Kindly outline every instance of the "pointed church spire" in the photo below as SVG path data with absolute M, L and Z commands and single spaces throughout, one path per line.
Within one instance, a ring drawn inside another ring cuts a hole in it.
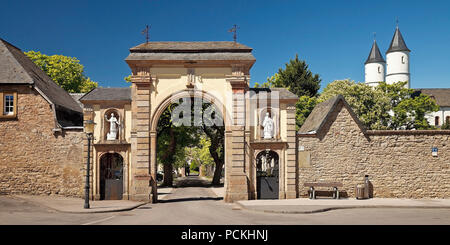
M 367 59 L 365 63 L 365 64 L 372 63 L 376 63 L 380 62 L 385 63 L 385 61 L 383 57 L 382 56 L 375 39 L 374 38 L 374 42 L 372 46 L 371 50 Z
M 386 53 L 388 53 L 398 51 L 406 51 L 410 52 L 410 51 L 407 47 L 400 31 L 397 23 L 396 31 L 395 32 L 393 37 L 389 48 Z

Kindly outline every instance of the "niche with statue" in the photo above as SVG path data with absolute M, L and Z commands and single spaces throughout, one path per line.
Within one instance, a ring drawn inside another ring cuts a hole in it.
M 113 109 L 112 109 L 105 111 L 104 118 L 104 137 L 106 141 L 113 141 L 120 140 L 121 134 L 121 129 L 123 126 L 122 119 L 120 115 L 117 110 Z

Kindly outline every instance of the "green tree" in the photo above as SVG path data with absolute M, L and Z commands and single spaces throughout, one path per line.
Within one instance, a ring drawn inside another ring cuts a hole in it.
M 260 84 L 256 82 L 255 83 L 254 87 L 257 88 L 267 88 L 276 87 L 277 84 L 279 88 L 281 85 L 277 81 L 279 77 L 279 75 L 280 74 L 276 73 L 271 77 L 268 77 L 266 82 Z
M 299 96 L 299 100 L 296 104 L 296 125 L 297 131 L 302 125 L 311 112 L 314 107 L 317 103 L 318 90 L 320 89 L 320 84 L 321 80 L 318 74 L 313 74 L 304 60 L 299 60 L 298 55 L 296 55 L 295 59 L 292 59 L 286 64 L 284 69 L 280 68 L 277 73 L 267 79 L 267 81 L 261 84 L 255 83 L 255 88 L 262 88 L 281 87 L 286 88 L 291 92 Z
M 443 130 L 450 130 L 450 123 L 446 122 L 441 126 L 442 131 Z
M 415 90 L 411 89 L 405 87 L 408 82 L 398 82 L 393 84 L 381 83 L 375 88 L 387 94 L 390 100 L 390 106 L 391 114 L 389 128 L 394 129 L 430 129 L 432 128 L 425 117 L 426 113 L 437 111 L 439 107 L 432 98 L 427 95 L 423 94 L 416 95 Z
M 331 83 L 325 88 L 319 98 L 319 103 L 338 95 L 343 95 L 346 100 L 364 125 L 369 129 L 427 129 L 431 128 L 424 116 L 430 112 L 437 111 L 439 107 L 436 104 L 429 96 L 423 94 L 416 96 L 413 89 L 405 88 L 405 82 L 401 82 L 393 84 L 380 83 L 380 85 L 374 88 L 364 83 L 358 83 L 348 80 L 339 80 Z
M 29 51 L 24 53 L 38 66 L 54 81 L 64 89 L 68 92 L 75 93 L 81 93 L 88 92 L 94 88 L 98 87 L 98 83 L 93 81 L 84 74 L 84 67 L 77 58 L 60 55 L 46 55 L 39 52 L 33 51 Z
M 201 165 L 210 165 L 214 164 L 214 160 L 211 155 L 209 151 L 209 149 L 211 146 L 211 142 L 209 138 L 204 135 L 200 135 L 200 140 L 198 145 L 194 147 L 186 148 L 187 150 L 187 154 L 190 158 L 195 160 Z
M 196 98 L 191 98 L 191 124 L 196 126 L 191 126 L 177 125 L 172 122 L 172 112 L 178 105 L 177 103 L 171 104 L 162 114 L 158 122 L 157 131 L 158 137 L 157 141 L 158 145 L 158 149 L 165 149 L 157 153 L 158 162 L 163 164 L 164 170 L 164 178 L 163 185 L 171 186 L 173 182 L 172 173 L 174 165 L 183 165 L 186 158 L 192 155 L 188 150 L 186 153 L 186 147 L 191 148 L 200 145 L 201 151 L 201 160 L 207 159 L 207 149 L 210 156 L 215 164 L 215 171 L 212 182 L 213 186 L 219 184 L 224 162 L 224 132 L 223 119 L 217 108 L 209 103 L 205 103 L 201 101 L 200 117 L 195 115 L 194 107 L 199 102 L 195 102 Z M 215 119 L 223 122 L 219 125 L 204 120 Z M 208 113 L 212 118 L 204 116 L 204 113 Z M 208 139 L 205 142 L 204 138 Z M 197 122 L 196 120 L 202 120 Z
M 130 76 L 124 77 L 124 81 L 130 83 L 131 83 L 131 76 L 133 75 L 128 75 Z
M 299 60 L 298 55 L 296 55 L 295 59 L 291 59 L 288 64 L 287 62 L 284 69 L 280 68 L 277 73 L 272 77 L 268 79 L 268 83 L 275 87 L 282 87 L 286 88 L 293 93 L 300 97 L 306 95 L 311 97 L 316 96 L 320 88 L 320 84 L 321 80 L 318 74 L 314 74 L 309 70 L 308 66 L 304 60 Z
M 307 118 L 318 102 L 318 101 L 317 97 L 310 97 L 306 95 L 302 96 L 301 96 L 296 104 L 296 126 L 297 130 L 299 130 Z
M 161 115 L 157 126 L 157 149 L 160 149 L 157 155 L 158 164 L 159 163 L 163 164 L 164 173 L 164 177 L 162 185 L 167 186 L 173 186 L 173 172 L 174 164 L 179 163 L 185 157 L 184 148 L 187 146 L 191 146 L 197 144 L 198 140 L 195 135 L 199 128 L 190 127 L 182 125 L 174 125 L 171 115 L 174 108 L 179 105 L 175 103 L 169 106 Z
M 389 104 L 390 100 L 387 94 L 377 89 L 374 89 L 368 85 L 348 80 L 338 80 L 327 85 L 319 97 L 319 102 L 325 101 L 338 95 L 343 95 L 346 100 L 358 116 L 360 120 L 367 128 L 374 129 L 387 129 L 390 116 L 388 112 L 390 108 Z
M 224 135 L 225 129 L 223 121 L 223 117 L 215 106 L 209 103 L 203 103 L 202 114 L 203 121 L 202 126 L 203 131 L 209 139 L 210 143 L 209 148 L 208 146 L 210 155 L 214 161 L 215 165 L 215 169 L 211 185 L 220 185 L 220 180 L 224 164 Z M 207 120 L 211 119 L 216 119 L 216 122 L 222 122 L 222 124 L 219 124 L 207 121 Z M 211 114 L 211 118 L 203 116 L 206 113 Z
M 434 128 L 429 125 L 428 121 L 425 117 L 426 114 L 430 112 L 437 111 L 439 108 L 435 101 L 427 95 L 421 94 L 418 96 L 413 97 L 413 96 L 405 98 L 398 103 L 398 105 L 393 108 L 394 116 L 392 116 L 391 125 L 390 127 L 393 129 L 429 129 Z

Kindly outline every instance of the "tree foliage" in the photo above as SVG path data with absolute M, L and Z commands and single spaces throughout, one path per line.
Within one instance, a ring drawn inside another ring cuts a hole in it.
M 450 123 L 446 122 L 441 126 L 442 131 L 443 130 L 450 130 Z
M 273 87 L 282 87 L 286 88 L 293 93 L 300 97 L 306 95 L 310 97 L 315 96 L 320 88 L 320 84 L 321 80 L 318 74 L 314 74 L 310 71 L 308 66 L 304 60 L 300 60 L 296 54 L 295 59 L 291 59 L 288 64 L 287 62 L 284 69 L 279 68 L 278 73 L 272 77 L 268 79 L 268 83 L 273 85 Z
M 209 138 L 204 135 L 200 135 L 200 137 L 199 144 L 193 147 L 187 148 L 186 149 L 186 156 L 187 156 L 193 160 L 194 160 L 200 165 L 213 165 L 214 163 L 214 159 L 212 158 L 209 150 L 211 146 L 211 142 Z
M 163 185 L 172 186 L 172 175 L 173 167 L 183 167 L 186 163 L 186 159 L 190 158 L 198 164 L 215 164 L 215 171 L 212 183 L 214 185 L 220 184 L 220 179 L 224 161 L 224 132 L 223 119 L 217 108 L 209 103 L 206 103 L 200 100 L 201 109 L 197 112 L 194 106 L 199 104 L 195 102 L 196 98 L 191 98 L 191 127 L 172 122 L 172 113 L 179 104 L 175 103 L 171 104 L 162 114 L 158 122 L 157 131 L 158 163 L 162 163 L 164 167 L 164 180 Z M 222 125 L 218 125 L 208 121 L 210 119 L 218 119 L 218 121 L 222 121 Z M 206 113 L 210 114 L 212 118 L 203 115 Z
M 222 170 L 224 165 L 224 155 L 225 147 L 224 142 L 225 128 L 223 120 L 223 117 L 215 106 L 209 103 L 204 103 L 202 109 L 202 118 L 206 120 L 215 119 L 220 122 L 222 122 L 222 124 L 213 123 L 205 120 L 202 124 L 202 130 L 210 140 L 209 151 L 210 155 L 214 161 L 215 165 L 215 169 L 214 174 L 211 185 L 220 185 L 220 179 L 222 174 Z M 209 114 L 211 111 L 211 117 L 205 117 L 204 114 L 207 113 Z
M 297 130 L 301 128 L 306 119 L 314 108 L 318 102 L 318 101 L 317 97 L 310 97 L 306 95 L 302 96 L 301 96 L 296 104 L 296 126 Z
M 129 83 L 133 82 L 131 80 L 131 76 L 133 75 L 128 75 L 130 76 L 124 77 L 124 81 Z
M 388 113 L 389 109 L 389 99 L 386 94 L 363 83 L 355 83 L 354 81 L 346 80 L 339 80 L 331 83 L 326 86 L 319 98 L 319 102 L 325 101 L 338 95 L 342 95 L 352 108 L 361 121 L 367 128 L 376 129 L 387 129 L 387 123 L 390 116 Z
M 196 135 L 197 128 L 189 127 L 182 125 L 175 126 L 171 117 L 173 109 L 179 104 L 177 103 L 173 103 L 162 113 L 158 121 L 157 130 L 157 147 L 158 151 L 157 158 L 158 163 L 163 164 L 164 174 L 163 185 L 168 186 L 172 186 L 173 182 L 173 178 L 172 174 L 173 168 L 176 163 L 180 164 L 185 158 L 185 147 L 194 145 L 198 143 Z
M 295 59 L 292 59 L 286 64 L 284 69 L 280 68 L 272 77 L 267 78 L 267 81 L 261 84 L 255 83 L 255 88 L 264 88 L 279 87 L 286 88 L 291 92 L 295 94 L 299 97 L 299 101 L 296 104 L 296 123 L 297 131 L 302 125 L 311 112 L 314 107 L 317 103 L 317 95 L 320 88 L 320 84 L 321 80 L 318 74 L 313 74 L 304 60 L 299 60 L 298 55 L 296 55 Z
M 53 80 L 65 90 L 71 93 L 81 93 L 88 92 L 94 88 L 98 87 L 98 83 L 93 81 L 84 74 L 84 67 L 77 58 L 73 57 L 69 57 L 61 55 L 51 55 L 51 56 L 43 54 L 40 52 L 33 51 L 29 51 L 24 53 Z
M 320 103 L 338 95 L 343 95 L 346 100 L 364 125 L 369 129 L 427 129 L 431 128 L 426 119 L 425 115 L 430 112 L 437 111 L 439 107 L 436 104 L 429 96 L 422 94 L 416 96 L 413 89 L 405 88 L 405 82 L 401 82 L 392 84 L 381 83 L 376 88 L 363 83 L 358 83 L 348 80 L 339 80 L 331 83 L 324 89 L 318 100 Z

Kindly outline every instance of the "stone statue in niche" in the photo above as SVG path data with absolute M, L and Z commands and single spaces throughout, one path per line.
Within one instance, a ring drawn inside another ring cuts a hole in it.
M 265 139 L 269 139 L 273 138 L 274 132 L 274 122 L 272 118 L 270 118 L 269 113 L 270 112 L 267 112 L 264 120 L 262 124 L 262 125 L 264 129 L 264 133 L 263 138 Z
M 104 119 L 110 123 L 110 128 L 108 133 L 107 134 L 107 140 L 115 140 L 117 139 L 118 131 L 119 126 L 120 128 L 120 123 L 118 119 L 114 115 L 114 113 L 111 113 L 111 117 L 108 119 L 106 114 Z

